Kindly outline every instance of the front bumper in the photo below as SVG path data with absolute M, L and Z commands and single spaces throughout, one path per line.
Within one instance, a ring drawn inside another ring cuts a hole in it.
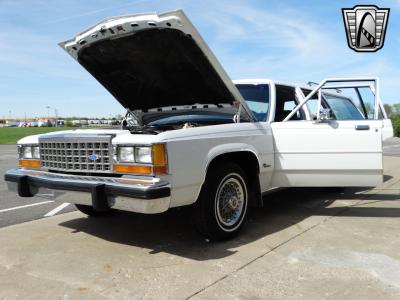
M 125 177 L 121 178 L 72 175 L 20 169 L 12 169 L 6 172 L 5 177 L 9 190 L 16 191 L 19 196 L 24 197 L 31 197 L 35 196 L 56 201 L 76 204 L 89 205 L 100 211 L 112 208 L 122 210 L 150 214 L 163 212 L 169 209 L 171 192 L 169 182 L 155 178 L 141 178 Z

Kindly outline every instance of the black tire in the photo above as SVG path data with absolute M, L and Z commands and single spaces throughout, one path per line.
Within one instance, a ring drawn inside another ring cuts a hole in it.
M 102 211 L 98 211 L 93 208 L 92 206 L 77 204 L 75 204 L 75 207 L 81 212 L 89 216 L 94 217 L 101 217 L 109 215 L 113 213 L 113 210 Z
M 340 194 L 345 192 L 345 187 L 327 187 L 323 189 L 324 192 L 334 194 Z
M 248 205 L 249 185 L 245 173 L 237 164 L 230 162 L 225 162 L 214 166 L 209 170 L 198 199 L 193 207 L 194 211 L 194 218 L 196 226 L 201 235 L 210 240 L 214 241 L 231 239 L 237 235 L 242 227 L 246 216 Z M 230 204 L 228 215 L 232 212 L 234 223 L 228 225 L 228 221 L 233 222 L 230 218 L 224 218 L 222 214 L 226 212 L 223 208 Z M 224 198 L 222 195 L 223 191 L 226 195 Z M 237 213 L 233 213 L 236 209 L 238 209 Z

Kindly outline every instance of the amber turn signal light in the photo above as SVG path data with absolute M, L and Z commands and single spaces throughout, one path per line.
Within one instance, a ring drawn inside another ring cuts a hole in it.
M 36 168 L 41 167 L 41 162 L 38 160 L 19 160 L 19 166 L 22 167 L 32 167 Z
M 152 174 L 152 170 L 151 166 L 142 166 L 118 165 L 114 165 L 113 170 L 116 172 L 120 173 L 124 173 L 143 174 L 150 175 Z
M 166 174 L 167 172 L 167 155 L 166 148 L 165 144 L 154 144 L 152 148 L 152 154 L 153 170 L 154 174 Z

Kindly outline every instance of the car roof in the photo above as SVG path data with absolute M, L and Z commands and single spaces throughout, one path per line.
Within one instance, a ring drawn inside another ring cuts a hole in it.
M 256 84 L 254 85 L 261 84 L 270 84 L 272 83 L 276 85 L 281 85 L 293 87 L 298 87 L 312 90 L 313 88 L 312 86 L 304 85 L 305 84 L 292 83 L 281 81 L 274 80 L 267 78 L 250 78 L 246 79 L 239 79 L 233 80 L 234 84 Z
M 261 84 L 269 84 L 282 85 L 292 87 L 298 87 L 301 89 L 305 89 L 311 91 L 315 88 L 318 84 L 310 86 L 311 85 L 305 84 L 291 83 L 273 80 L 268 78 L 249 78 L 247 79 L 239 79 L 233 80 L 234 85 L 235 84 L 252 84 L 256 85 Z M 343 98 L 349 99 L 349 98 L 345 96 L 338 93 L 332 92 L 323 92 L 325 93 L 333 96 L 337 96 Z

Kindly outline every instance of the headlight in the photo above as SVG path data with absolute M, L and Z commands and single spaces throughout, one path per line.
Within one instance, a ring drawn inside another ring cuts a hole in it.
M 20 159 L 39 159 L 40 157 L 39 147 L 37 146 L 20 146 L 20 150 L 19 151 L 20 155 Z
M 136 162 L 139 163 L 149 164 L 152 163 L 152 148 L 150 147 L 135 147 L 135 154 Z
M 150 146 L 120 146 L 116 145 L 114 148 L 114 154 L 115 164 L 113 165 L 113 169 L 116 173 L 152 175 L 163 174 L 167 174 L 168 170 L 167 153 L 166 144 L 162 143 L 157 143 Z
M 39 146 L 32 146 L 32 158 L 37 159 L 41 158 L 40 157 L 40 155 Z
M 28 159 L 32 158 L 32 154 L 31 147 L 29 146 L 21 146 L 20 151 L 20 157 L 21 159 L 25 159 L 28 158 Z
M 118 147 L 118 152 L 117 157 L 119 162 L 133 162 L 135 161 L 134 152 L 134 148 L 132 147 Z

